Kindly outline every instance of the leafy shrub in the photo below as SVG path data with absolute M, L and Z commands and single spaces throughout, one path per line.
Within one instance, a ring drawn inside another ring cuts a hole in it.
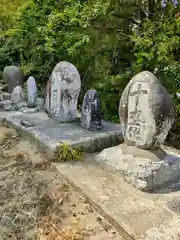
M 57 158 L 56 160 L 61 162 L 72 161 L 82 161 L 83 159 L 83 157 L 84 151 L 82 147 L 80 148 L 73 148 L 71 147 L 66 143 L 61 142 L 61 147 L 60 145 L 59 150 L 57 154 Z

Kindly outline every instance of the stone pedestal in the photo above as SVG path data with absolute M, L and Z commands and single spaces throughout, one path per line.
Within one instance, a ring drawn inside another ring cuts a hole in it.
M 148 159 L 152 161 L 160 161 L 165 159 L 167 155 L 167 154 L 161 147 L 155 148 L 157 149 L 146 150 L 138 148 L 135 146 L 129 146 L 125 144 L 121 144 L 123 145 L 120 145 L 122 152 L 125 155 L 132 155 L 134 157 L 144 158 Z
M 96 157 L 96 161 L 111 168 L 123 176 L 126 181 L 130 183 L 135 187 L 141 190 L 146 191 L 150 191 L 165 184 L 165 183 L 173 181 L 179 177 L 180 177 L 180 155 L 174 154 L 175 153 L 166 152 L 161 148 L 155 150 L 149 151 L 143 150 L 123 144 L 121 145 L 105 149 Z

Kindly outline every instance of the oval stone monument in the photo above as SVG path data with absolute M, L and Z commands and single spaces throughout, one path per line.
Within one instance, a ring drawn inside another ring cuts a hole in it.
M 81 112 L 81 119 L 80 119 L 82 127 L 88 130 L 98 130 L 102 128 L 101 114 L 100 111 L 100 100 L 96 90 L 90 90 L 85 94 Z
M 81 82 L 79 73 L 75 66 L 68 62 L 64 61 L 62 61 L 57 64 L 54 69 L 48 82 L 46 90 L 45 99 L 45 110 L 48 114 L 50 116 L 55 119 L 59 120 L 61 122 L 72 121 L 76 119 L 77 104 L 81 86 Z
M 15 66 L 8 66 L 4 68 L 3 76 L 6 84 L 8 85 L 8 92 L 11 93 L 12 93 L 15 87 L 19 85 L 20 86 L 22 86 L 23 85 L 24 77 L 22 70 L 19 67 Z
M 120 120 L 122 127 L 122 131 L 124 138 L 125 143 L 129 146 L 135 146 L 142 149 L 155 149 L 159 147 L 159 145 L 163 143 L 166 138 L 169 131 L 172 126 L 174 119 L 174 111 L 173 102 L 171 96 L 156 77 L 156 76 L 146 70 L 134 76 L 128 84 L 125 89 L 122 95 L 119 108 Z

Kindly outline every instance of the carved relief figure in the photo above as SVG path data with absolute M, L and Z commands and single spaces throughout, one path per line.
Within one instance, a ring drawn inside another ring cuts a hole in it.
M 157 78 L 151 72 L 145 71 L 134 76 L 128 84 L 123 93 L 120 102 L 119 111 L 120 119 L 122 127 L 122 131 L 126 145 L 136 146 L 145 149 L 156 148 L 162 143 L 163 143 L 173 123 L 174 119 L 174 113 L 173 102 L 171 96 Z
M 51 117 L 63 122 L 66 121 L 76 120 L 77 103 L 80 91 L 81 83 L 80 76 L 77 70 L 71 63 L 65 62 L 59 62 L 55 67 L 52 73 L 51 86 L 51 102 L 49 108 L 50 113 L 51 111 Z
M 88 130 L 97 130 L 102 128 L 101 114 L 100 109 L 100 100 L 96 90 L 89 90 L 85 95 L 82 107 L 81 116 L 81 125 L 82 127 L 87 129 Z

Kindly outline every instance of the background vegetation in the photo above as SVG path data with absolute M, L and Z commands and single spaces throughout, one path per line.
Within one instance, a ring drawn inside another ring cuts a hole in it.
M 80 103 L 82 103 L 84 93 L 90 88 L 94 88 L 98 90 L 101 96 L 103 114 L 106 119 L 118 121 L 118 106 L 120 97 L 123 90 L 127 83 L 134 74 L 143 70 L 149 70 L 155 73 L 166 87 L 174 96 L 177 116 L 180 118 L 180 102 L 175 95 L 180 89 L 180 5 L 177 1 L 141 0 L 25 0 L 1 0 L 0 5 L 0 71 L 1 75 L 5 65 L 14 64 L 22 66 L 26 75 L 33 75 L 37 80 L 40 90 L 45 86 L 51 72 L 56 63 L 62 60 L 67 60 L 74 64 L 78 69 L 82 78 L 82 90 L 80 98 Z M 180 128 L 180 120 L 176 120 L 176 127 Z

